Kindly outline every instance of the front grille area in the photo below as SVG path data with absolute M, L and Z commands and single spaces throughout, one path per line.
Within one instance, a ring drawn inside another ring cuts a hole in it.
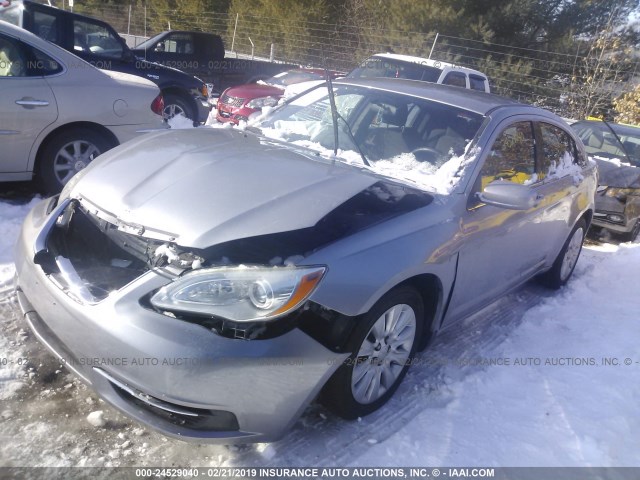
M 234 107 L 240 107 L 244 104 L 244 100 L 243 98 L 233 97 L 225 94 L 223 94 L 219 101 L 223 104 Z
M 107 297 L 110 293 L 123 287 L 149 270 L 149 255 L 153 248 L 157 247 L 157 243 L 138 236 L 121 231 L 115 226 L 87 212 L 76 202 L 71 202 L 59 220 L 49 233 L 46 243 L 46 251 L 37 253 L 35 260 L 58 286 L 77 302 L 92 304 L 97 303 Z M 68 218 L 61 222 L 64 216 Z

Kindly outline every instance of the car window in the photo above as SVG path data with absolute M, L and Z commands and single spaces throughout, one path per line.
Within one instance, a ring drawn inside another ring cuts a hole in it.
M 459 72 L 449 72 L 444 79 L 442 83 L 446 85 L 456 86 L 459 87 L 466 88 L 466 74 Z
M 194 54 L 194 44 L 193 35 L 186 33 L 175 33 L 169 35 L 157 44 L 155 48 L 157 52 L 175 53 L 186 54 Z
M 535 145 L 533 131 L 531 122 L 517 122 L 505 128 L 495 141 L 492 148 L 487 157 L 480 173 L 482 190 L 488 184 L 496 180 L 506 180 L 521 184 L 529 184 L 538 180 L 535 171 Z
M 78 52 L 91 53 L 101 56 L 113 58 L 122 58 L 123 47 L 121 43 L 108 28 L 101 24 L 88 21 L 75 19 L 74 22 L 74 50 Z
M 62 71 L 62 66 L 49 56 L 35 48 L 21 42 L 0 35 L 0 77 L 30 77 L 51 75 Z
M 540 160 L 541 164 L 539 170 L 540 180 L 558 171 L 559 167 L 575 164 L 584 165 L 584 161 L 580 156 L 574 141 L 568 133 L 559 127 L 547 123 L 541 122 L 539 123 L 542 140 L 542 146 Z
M 487 80 L 483 77 L 478 75 L 470 74 L 469 76 L 470 88 L 476 90 L 482 91 L 486 91 L 485 85 Z
M 0 37 L 0 77 L 22 77 L 27 76 L 27 68 L 26 70 L 27 61 L 26 57 L 19 47 L 18 43 L 3 37 Z
M 39 11 L 35 11 L 33 15 L 33 32 L 41 38 L 42 38 L 53 43 L 60 44 L 60 35 L 58 25 L 58 19 L 56 16 L 49 13 Z

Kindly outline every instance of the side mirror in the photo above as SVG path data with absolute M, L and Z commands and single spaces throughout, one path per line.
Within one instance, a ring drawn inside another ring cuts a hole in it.
M 537 194 L 525 185 L 503 180 L 499 180 L 490 183 L 485 187 L 483 191 L 477 194 L 478 199 L 482 202 L 486 204 L 513 210 L 527 210 L 538 205 L 540 199 Z

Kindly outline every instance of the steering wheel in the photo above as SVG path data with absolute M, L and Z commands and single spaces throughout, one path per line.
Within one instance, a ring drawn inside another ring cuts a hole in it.
M 429 147 L 418 147 L 410 152 L 415 156 L 418 161 L 422 162 L 426 161 L 430 163 L 434 163 L 435 164 L 442 155 L 440 152 L 433 148 Z

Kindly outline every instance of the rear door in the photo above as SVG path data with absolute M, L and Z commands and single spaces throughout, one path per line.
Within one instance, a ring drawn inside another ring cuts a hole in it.
M 15 38 L 0 33 L 0 172 L 7 173 L 24 172 L 28 170 L 29 156 L 39 134 L 48 126 L 57 120 L 58 113 L 56 100 L 52 91 L 45 79 L 47 75 L 55 75 L 62 72 L 62 66 L 49 56 Z

